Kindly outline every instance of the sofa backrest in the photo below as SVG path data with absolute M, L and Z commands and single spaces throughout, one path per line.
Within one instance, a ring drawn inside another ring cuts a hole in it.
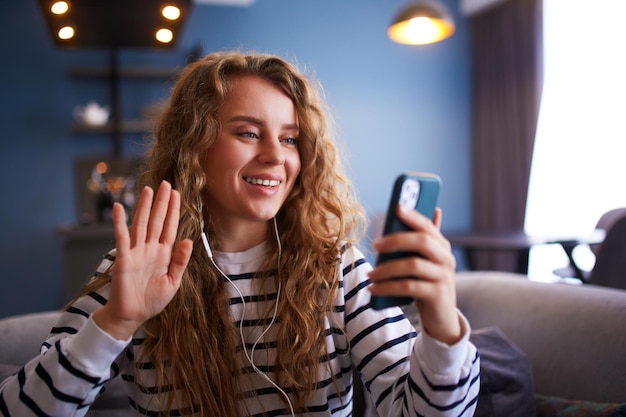
M 510 273 L 477 271 L 457 273 L 457 288 L 458 306 L 468 319 L 473 329 L 496 326 L 526 354 L 531 364 L 536 393 L 566 398 L 598 402 L 626 402 L 626 295 L 626 291 L 588 285 L 579 285 L 533 282 L 520 275 Z
M 41 345 L 45 341 L 60 313 L 56 311 L 24 314 L 0 319 L 0 364 L 15 365 L 23 365 L 31 359 L 39 354 Z

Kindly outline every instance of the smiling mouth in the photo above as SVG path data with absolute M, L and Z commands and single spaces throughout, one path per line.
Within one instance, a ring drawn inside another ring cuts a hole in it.
M 244 180 L 249 183 L 255 185 L 261 185 L 267 187 L 274 187 L 280 185 L 280 181 L 277 180 L 259 179 L 248 177 L 244 177 Z

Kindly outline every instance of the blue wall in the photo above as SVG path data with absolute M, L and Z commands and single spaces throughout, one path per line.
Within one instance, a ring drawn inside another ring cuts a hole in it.
M 444 183 L 440 203 L 444 211 L 444 231 L 468 227 L 471 221 L 470 158 L 470 59 L 467 21 L 458 13 L 456 0 L 445 1 L 455 14 L 458 30 L 453 37 L 438 44 L 420 47 L 393 44 L 386 36 L 386 25 L 407 0 L 259 0 L 250 8 L 195 6 L 176 50 L 166 52 L 144 51 L 122 51 L 121 64 L 182 65 L 191 49 L 200 43 L 206 52 L 237 47 L 279 54 L 311 72 L 322 83 L 332 111 L 351 175 L 369 215 L 373 216 L 385 210 L 391 184 L 396 174 L 406 169 L 438 172 Z M 57 308 L 63 302 L 62 238 L 55 232 L 60 225 L 76 222 L 73 182 L 73 162 L 76 157 L 112 153 L 111 139 L 105 135 L 79 135 L 70 133 L 73 107 L 93 99 L 106 104 L 109 90 L 105 82 L 70 79 L 67 69 L 77 65 L 108 64 L 108 53 L 97 50 L 63 50 L 53 47 L 36 0 L 5 1 L 0 16 L 1 87 L 0 100 L 0 170 L 3 186 L 0 210 L 0 316 Z M 169 84 L 151 81 L 126 81 L 121 85 L 126 117 L 136 117 L 140 106 L 167 97 Z M 141 152 L 141 135 L 125 137 L 124 154 Z

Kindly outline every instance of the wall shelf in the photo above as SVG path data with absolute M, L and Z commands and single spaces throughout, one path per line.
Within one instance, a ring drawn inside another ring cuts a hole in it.
M 97 66 L 74 66 L 69 69 L 69 75 L 74 78 L 102 79 L 109 82 L 111 94 L 111 118 L 109 122 L 100 126 L 96 126 L 83 123 L 73 123 L 70 132 L 78 134 L 111 134 L 113 143 L 113 156 L 121 158 L 122 134 L 129 133 L 147 133 L 151 131 L 153 126 L 153 120 L 145 119 L 124 120 L 121 116 L 121 103 L 120 80 L 124 78 L 139 80 L 168 80 L 173 82 L 180 72 L 182 68 L 172 67 L 136 66 L 120 66 L 117 47 L 110 50 L 110 64 Z
M 118 68 L 117 75 L 122 78 L 147 79 L 174 79 L 180 73 L 180 69 L 164 67 L 162 68 L 157 67 L 135 66 L 130 66 L 126 67 Z M 76 66 L 69 69 L 69 76 L 76 78 L 107 78 L 109 79 L 114 75 L 110 67 L 102 66 Z
M 119 122 L 119 128 L 113 122 L 109 122 L 103 125 L 92 125 L 84 123 L 73 123 L 71 127 L 71 132 L 77 134 L 102 134 L 100 133 L 109 134 L 114 133 L 118 128 L 123 133 L 138 133 L 151 132 L 153 127 L 152 122 L 146 119 L 127 119 Z

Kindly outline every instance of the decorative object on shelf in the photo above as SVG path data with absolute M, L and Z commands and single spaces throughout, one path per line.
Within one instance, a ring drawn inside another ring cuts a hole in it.
M 414 45 L 422 45 L 437 42 L 452 36 L 455 30 L 454 21 L 450 12 L 441 2 L 434 0 L 417 0 L 409 4 L 402 9 L 395 18 L 387 31 L 389 38 L 398 43 Z
M 139 158 L 117 158 L 92 156 L 77 159 L 75 163 L 75 183 L 77 199 L 77 210 L 80 225 L 87 226 L 111 223 L 113 203 L 119 202 L 127 209 L 128 219 L 136 203 L 136 181 Z
M 124 78 L 140 81 L 155 82 L 168 82 L 173 80 L 179 75 L 180 69 L 176 67 L 156 67 L 144 65 L 116 67 L 106 66 L 86 66 L 72 66 L 69 70 L 69 75 L 73 78 L 111 81 L 115 79 L 115 83 L 111 85 L 111 99 L 115 108 L 122 105 L 119 101 L 119 79 Z M 121 156 L 121 134 L 144 134 L 152 131 L 156 109 L 146 112 L 148 105 L 140 109 L 143 117 L 134 119 L 116 119 L 115 114 L 107 123 L 98 125 L 83 123 L 80 119 L 72 125 L 71 132 L 77 134 L 114 134 L 114 155 Z M 151 117 L 146 116 L 149 112 Z
M 87 189 L 96 195 L 96 205 L 97 219 L 98 223 L 112 220 L 112 210 L 114 202 L 119 202 L 129 211 L 135 204 L 135 197 L 134 193 L 135 177 L 126 173 L 110 173 L 110 169 L 109 164 L 105 161 L 99 161 L 92 169 L 91 176 L 87 182 Z
M 191 11 L 191 0 L 170 0 L 166 2 L 156 2 L 152 0 L 83 0 L 79 1 L 39 0 L 39 4 L 54 42 L 59 47 L 142 47 L 169 48 L 175 45 L 185 21 Z
M 110 113 L 108 106 L 100 106 L 96 101 L 90 101 L 85 105 L 81 105 L 74 107 L 73 112 L 74 117 L 77 122 L 92 126 L 101 126 L 107 123 Z
M 176 67 L 125 66 L 119 66 L 118 49 L 112 49 L 110 53 L 110 64 L 102 66 L 77 66 L 70 68 L 69 74 L 74 78 L 81 78 L 97 80 L 102 79 L 109 82 L 111 93 L 111 116 L 109 122 L 99 125 L 88 124 L 80 122 L 74 124 L 71 129 L 74 134 L 101 134 L 105 133 L 112 134 L 113 153 L 114 157 L 122 157 L 122 134 L 150 133 L 154 122 L 146 118 L 128 119 L 122 119 L 121 112 L 122 103 L 121 96 L 121 78 L 127 78 L 135 80 L 158 81 L 162 80 L 166 82 L 174 80 L 180 72 L 180 68 Z

